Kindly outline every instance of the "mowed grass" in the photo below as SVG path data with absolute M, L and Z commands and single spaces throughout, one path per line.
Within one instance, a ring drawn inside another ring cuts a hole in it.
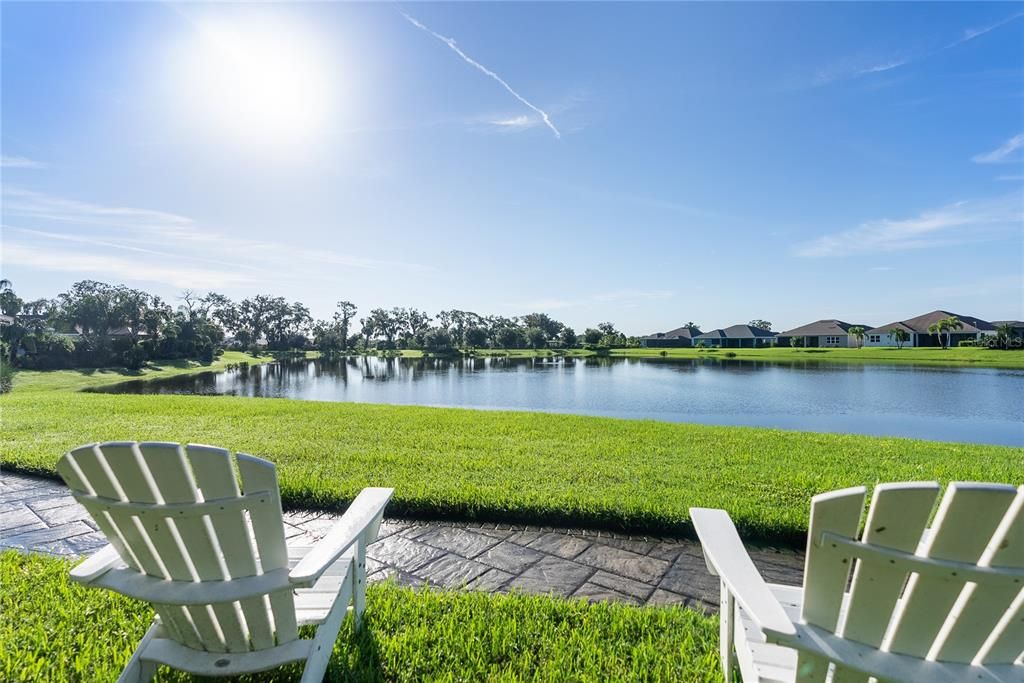
M 1 398 L 0 465 L 53 476 L 56 460 L 66 451 L 84 443 L 109 440 L 155 440 L 214 444 L 268 458 L 277 464 L 285 504 L 339 510 L 365 486 L 388 486 L 397 489 L 387 512 L 394 515 L 591 526 L 687 535 L 689 506 L 726 508 L 746 535 L 775 542 L 802 543 L 811 495 L 853 485 L 906 480 L 977 480 L 1019 483 L 1024 469 L 1024 449 L 1017 448 L 753 428 L 723 427 L 565 415 L 253 398 L 17 391 Z
M 1011 351 L 964 347 L 942 348 L 907 348 L 899 349 L 891 347 L 839 348 L 806 348 L 777 347 L 754 349 L 729 348 L 717 349 L 675 348 L 660 349 L 652 348 L 616 349 L 611 351 L 610 355 L 625 357 L 661 357 L 678 358 L 720 359 L 781 362 L 833 362 L 848 363 L 913 364 L 943 366 L 1024 369 L 1024 351 Z
M 722 681 L 717 661 L 717 618 L 680 608 L 645 608 L 520 595 L 498 596 L 467 592 L 415 591 L 390 584 L 370 585 L 364 629 L 356 635 L 347 621 L 336 643 L 326 681 L 408 681 L 631 680 Z M 69 561 L 8 551 L 0 554 L 0 679 L 7 681 L 114 681 L 147 628 L 152 615 L 147 605 L 106 591 L 84 588 L 68 580 Z M 261 681 L 297 681 L 302 673 L 298 665 L 249 678 Z M 162 667 L 157 681 L 191 679 Z
M 217 359 L 209 364 L 191 360 L 154 361 L 144 368 L 136 370 L 125 368 L 90 368 L 40 371 L 36 370 L 19 370 L 15 372 L 13 382 L 13 391 L 20 392 L 49 391 L 74 391 L 134 380 L 152 380 L 199 372 L 224 370 L 228 365 L 241 363 L 258 364 L 273 362 L 275 358 L 269 354 L 263 354 L 257 357 L 245 352 L 226 351 Z

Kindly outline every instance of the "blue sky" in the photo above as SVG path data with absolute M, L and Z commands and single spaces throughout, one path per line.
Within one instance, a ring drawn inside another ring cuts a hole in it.
M 218 290 L 238 299 L 261 291 L 300 300 L 326 318 L 339 298 L 369 307 L 455 308 L 510 315 L 542 310 L 581 329 L 607 319 L 636 335 L 696 321 L 707 329 L 764 317 L 782 329 L 827 316 L 877 325 L 940 308 L 990 319 L 1024 318 L 1024 15 L 1019 4 L 292 4 L 270 5 L 4 3 L 2 33 L 3 272 L 23 297 L 52 296 L 86 277 L 143 287 L 173 302 L 181 289 Z

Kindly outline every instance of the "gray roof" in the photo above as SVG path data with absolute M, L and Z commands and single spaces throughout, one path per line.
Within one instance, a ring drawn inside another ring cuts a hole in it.
M 1012 327 L 1024 327 L 1024 321 L 1016 320 L 1001 320 L 997 321 L 991 321 L 993 326 L 998 327 L 1004 325 L 1008 325 Z
M 848 335 L 850 328 L 858 325 L 834 319 L 826 319 L 811 323 L 786 331 L 779 333 L 779 336 L 835 336 Z M 866 330 L 871 326 L 865 325 L 859 325 Z
M 866 331 L 873 334 L 884 334 L 894 327 L 901 327 L 908 331 L 927 335 L 929 326 L 945 318 L 954 317 L 958 318 L 963 327 L 952 331 L 954 333 L 965 333 L 969 334 L 981 332 L 990 332 L 996 330 L 992 323 L 970 316 L 962 315 L 943 310 L 937 310 L 916 317 L 876 328 Z
M 734 325 L 724 329 L 716 329 L 709 332 L 698 335 L 695 339 L 730 338 L 766 338 L 775 337 L 776 333 L 771 331 L 746 325 Z
M 644 339 L 675 339 L 682 338 L 691 339 L 697 335 L 701 334 L 700 330 L 696 328 L 689 328 L 684 326 L 662 333 L 654 333 L 641 338 Z

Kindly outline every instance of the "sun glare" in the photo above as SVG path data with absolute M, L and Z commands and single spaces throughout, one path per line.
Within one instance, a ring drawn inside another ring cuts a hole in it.
M 234 137 L 243 144 L 276 147 L 301 145 L 311 140 L 324 125 L 329 115 L 335 86 L 330 71 L 330 60 L 316 40 L 317 36 L 303 27 L 282 22 L 202 19 L 196 22 L 195 31 L 185 51 L 186 57 L 177 62 L 183 67 L 180 76 L 189 98 L 182 104 L 196 116 L 198 124 L 213 127 L 215 134 Z

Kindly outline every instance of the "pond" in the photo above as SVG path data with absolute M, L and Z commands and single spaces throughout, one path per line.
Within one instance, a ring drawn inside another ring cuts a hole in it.
M 714 359 L 530 358 L 420 359 L 356 357 L 346 359 L 289 361 L 147 381 L 132 381 L 101 389 L 105 392 L 207 394 L 494 409 L 528 410 L 725 425 L 744 425 L 827 432 L 839 432 L 1024 446 L 1024 371 L 903 365 L 870 365 L 806 362 L 797 364 Z
M 294 360 L 145 382 L 133 381 L 99 389 L 106 392 L 212 394 L 427 405 L 464 408 L 534 411 L 723 425 L 744 425 L 813 431 L 904 436 L 937 440 L 1024 445 L 1024 371 L 903 366 L 877 366 L 808 361 L 798 364 L 726 359 L 607 358 L 473 358 L 461 359 L 353 357 L 341 359 Z

